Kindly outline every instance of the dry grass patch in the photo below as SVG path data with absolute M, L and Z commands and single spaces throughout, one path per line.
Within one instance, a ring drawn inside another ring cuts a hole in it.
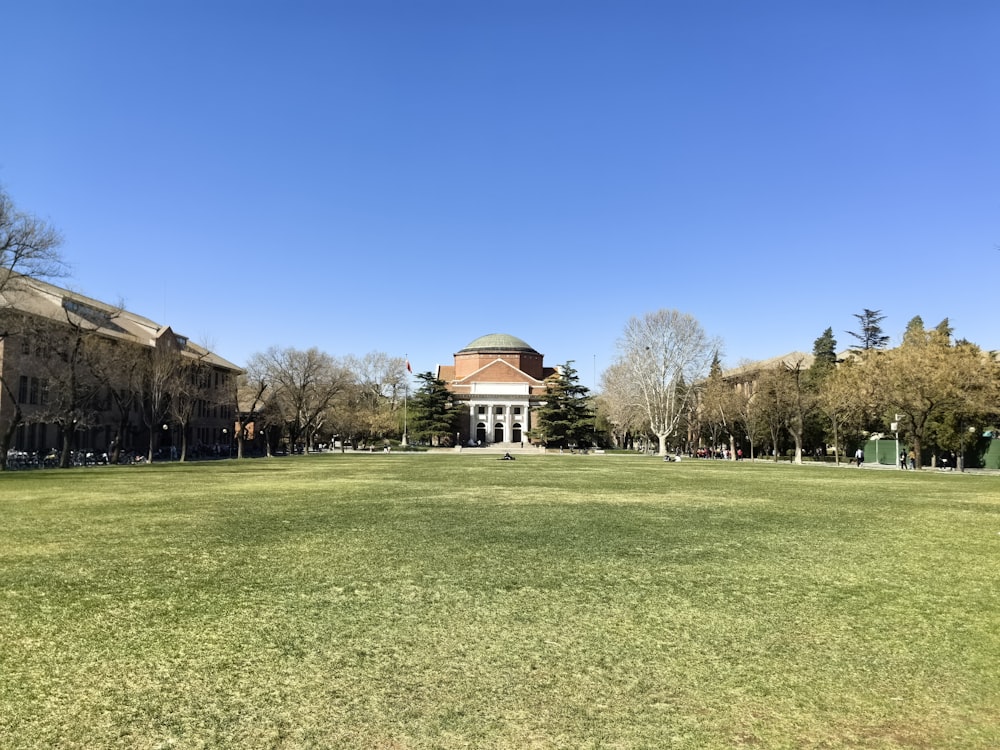
M 1000 649 L 1000 599 L 995 582 L 1000 522 L 998 478 L 690 461 L 674 465 L 633 456 L 549 456 L 500 463 L 491 457 L 377 454 L 27 473 L 0 476 L 0 669 L 0 745 L 23 748 L 62 747 L 628 748 L 659 747 L 991 748 L 1000 746 L 1000 682 L 994 660 Z

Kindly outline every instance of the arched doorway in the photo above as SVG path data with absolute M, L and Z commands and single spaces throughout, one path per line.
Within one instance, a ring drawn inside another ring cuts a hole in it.
M 498 443 L 504 442 L 504 426 L 501 422 L 494 425 L 494 437 L 493 442 Z
M 522 441 L 522 427 L 520 423 L 514 423 L 512 426 L 512 431 L 511 442 L 518 443 Z
M 487 434 L 486 427 L 485 423 L 481 422 L 477 424 L 476 433 L 476 438 L 477 444 L 485 444 L 487 441 Z

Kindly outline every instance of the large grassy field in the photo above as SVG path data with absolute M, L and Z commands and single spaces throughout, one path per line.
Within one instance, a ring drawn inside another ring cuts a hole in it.
M 1000 477 L 700 461 L 665 464 L 653 458 L 567 455 L 496 461 L 494 456 L 375 454 L 0 474 L 0 748 L 1000 748 Z

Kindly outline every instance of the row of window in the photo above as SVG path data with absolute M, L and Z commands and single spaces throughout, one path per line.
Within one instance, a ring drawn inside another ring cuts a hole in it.
M 230 381 L 230 373 L 225 371 L 213 370 L 207 373 L 202 370 L 192 369 L 189 378 L 189 382 L 204 388 L 212 387 L 214 376 L 214 385 L 216 389 L 229 387 Z M 21 337 L 21 353 L 26 356 L 30 356 L 33 352 L 36 358 L 47 359 L 52 355 L 48 345 L 42 337 L 33 340 L 27 337 Z M 65 354 L 59 355 L 65 360 Z
M 50 355 L 50 351 L 48 343 L 42 338 L 31 339 L 27 337 L 22 337 L 21 342 L 21 353 L 26 356 L 30 356 L 33 350 L 35 358 L 47 359 Z
M 39 405 L 47 405 L 49 398 L 49 383 L 48 378 L 30 377 L 22 375 L 19 379 L 18 394 L 18 402 L 22 404 Z M 214 418 L 233 419 L 233 410 L 231 405 L 210 404 L 204 400 L 198 400 L 196 411 L 198 418 Z M 110 398 L 107 398 L 104 403 L 96 405 L 98 409 L 106 410 L 110 408 Z M 138 409 L 138 404 L 133 407 Z
M 19 380 L 18 397 L 18 402 L 22 404 L 43 405 L 48 404 L 49 386 L 48 378 L 30 377 L 21 375 Z
M 494 406 L 494 415 L 503 415 L 505 412 L 505 407 L 501 406 Z M 518 406 L 511 407 L 511 413 L 516 416 L 522 415 L 522 407 Z M 477 413 L 483 415 L 487 414 L 488 407 L 484 405 L 479 405 Z
M 197 417 L 202 418 L 213 418 L 233 419 L 233 410 L 230 405 L 218 404 L 213 404 L 204 400 L 199 399 L 196 404 L 195 412 Z
M 210 372 L 206 372 L 192 369 L 189 378 L 190 383 L 201 388 L 207 388 L 212 387 L 212 380 L 214 374 L 214 387 L 217 389 L 221 387 L 226 388 L 229 384 L 229 373 L 217 370 Z

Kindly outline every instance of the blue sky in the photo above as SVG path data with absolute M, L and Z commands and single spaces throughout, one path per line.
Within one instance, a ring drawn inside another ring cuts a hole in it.
M 689 2 L 423 1 L 279 2 L 14 0 L 3 9 L 5 73 L 0 118 L 0 181 L 21 208 L 50 220 L 65 236 L 63 252 L 73 271 L 64 285 L 172 326 L 238 364 L 271 346 L 322 349 L 337 356 L 379 351 L 408 356 L 418 372 L 451 362 L 453 353 L 482 334 L 501 331 L 524 338 L 553 364 L 573 360 L 587 386 L 614 360 L 616 341 L 630 317 L 668 307 L 689 313 L 722 342 L 727 365 L 810 348 L 828 325 L 844 348 L 863 308 L 881 310 L 894 341 L 915 314 L 931 326 L 949 316 L 957 334 L 991 349 L 1000 348 L 996 311 L 1000 258 L 1000 3 L 987 1 Z

